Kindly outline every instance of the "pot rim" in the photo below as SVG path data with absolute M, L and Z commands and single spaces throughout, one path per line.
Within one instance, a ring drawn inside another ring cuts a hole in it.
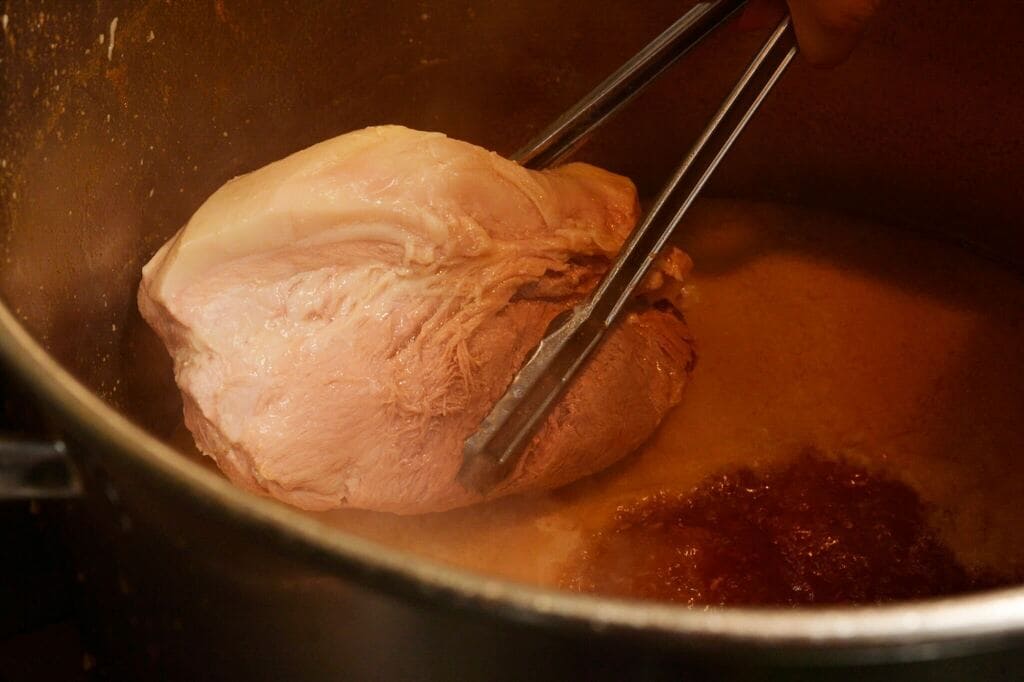
M 1024 586 L 891 605 L 806 608 L 724 608 L 698 609 L 678 605 L 599 597 L 525 585 L 449 566 L 352 535 L 275 501 L 238 489 L 224 478 L 185 457 L 125 417 L 73 377 L 38 344 L 0 300 L 0 358 L 79 433 L 111 455 L 141 467 L 170 488 L 218 511 L 231 521 L 274 542 L 280 550 L 371 586 L 419 601 L 435 602 L 440 596 L 449 606 L 471 609 L 530 623 L 560 626 L 592 633 L 641 635 L 671 646 L 708 650 L 743 647 L 750 653 L 784 654 L 847 651 L 880 660 L 903 660 L 934 657 L 937 645 L 958 645 L 965 650 L 991 647 L 1024 637 Z

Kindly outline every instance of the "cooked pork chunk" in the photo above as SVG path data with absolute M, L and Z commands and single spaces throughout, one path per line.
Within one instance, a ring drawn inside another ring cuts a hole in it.
M 171 352 L 184 402 L 185 421 L 199 446 L 235 483 L 306 509 L 353 507 L 411 513 L 448 509 L 482 500 L 456 483 L 463 442 L 497 400 L 553 317 L 581 299 L 608 265 L 638 218 L 635 191 L 629 180 L 578 162 L 548 172 L 533 172 L 484 149 L 437 134 L 386 125 L 330 139 L 226 184 L 204 203 L 185 227 L 145 265 L 139 296 L 140 311 Z M 677 300 L 689 259 L 675 250 L 663 258 L 636 307 L 612 333 L 548 419 L 516 471 L 492 496 L 559 486 L 605 467 L 641 445 L 680 397 L 693 357 Z

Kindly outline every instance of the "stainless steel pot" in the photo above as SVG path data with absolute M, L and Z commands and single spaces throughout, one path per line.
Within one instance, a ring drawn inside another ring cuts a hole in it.
M 91 4 L 26 2 L 4 8 L 0 124 L 0 355 L 55 416 L 83 474 L 91 525 L 73 529 L 108 653 L 126 671 L 154 669 L 169 677 L 372 678 L 674 677 L 692 671 L 730 677 L 819 676 L 822 667 L 860 679 L 898 672 L 996 677 L 1024 664 L 1024 588 L 877 608 L 693 610 L 544 591 L 440 566 L 343 534 L 297 512 L 242 492 L 170 448 L 164 440 L 180 415 L 166 357 L 138 318 L 133 298 L 142 264 L 212 190 L 230 177 L 339 132 L 383 121 L 437 129 L 508 153 L 685 9 L 676 2 L 240 2 L 236 0 L 184 3 L 106 1 Z M 712 193 L 816 204 L 905 226 L 942 230 L 1017 265 L 1024 263 L 1019 188 L 1024 182 L 1023 4 L 922 1 L 889 3 L 852 62 L 831 73 L 794 66 L 728 161 Z M 586 148 L 583 156 L 635 177 L 642 191 L 654 192 L 761 37 L 727 31 L 696 51 Z M 1006 475 L 1020 475 L 1019 462 L 1006 462 Z

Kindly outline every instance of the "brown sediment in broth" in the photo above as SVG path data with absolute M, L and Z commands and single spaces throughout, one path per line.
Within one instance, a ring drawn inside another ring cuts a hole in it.
M 409 517 L 349 510 L 317 514 L 324 521 L 355 534 L 443 562 L 533 584 L 558 586 L 586 540 L 612 522 L 619 508 L 653 495 L 686 493 L 713 477 L 748 468 L 756 476 L 779 469 L 810 448 L 877 476 L 909 486 L 920 500 L 923 521 L 936 542 L 948 547 L 963 570 L 1014 573 L 1024 564 L 1024 475 L 1018 473 L 1017 453 L 1024 442 L 1024 364 L 1018 350 L 1024 346 L 1024 285 L 1014 275 L 952 244 L 837 216 L 786 206 L 732 202 L 703 202 L 680 231 L 678 242 L 694 259 L 686 315 L 700 358 L 682 402 L 643 449 L 606 471 L 548 494 L 515 497 L 446 513 Z
M 668 601 L 692 605 L 763 605 L 866 604 L 961 593 L 1014 582 L 1014 575 L 966 569 L 928 523 L 924 505 L 911 486 L 841 460 L 831 460 L 810 449 L 778 469 L 760 473 L 744 468 L 709 478 L 689 494 L 660 493 L 619 509 L 610 525 L 587 540 L 582 551 L 563 568 L 562 585 L 567 589 L 611 596 Z

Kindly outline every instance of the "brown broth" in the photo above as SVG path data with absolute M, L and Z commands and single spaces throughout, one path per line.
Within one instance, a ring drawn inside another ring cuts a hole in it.
M 588 537 L 610 526 L 620 508 L 652 496 L 685 494 L 714 477 L 749 469 L 751 476 L 780 469 L 809 448 L 907 487 L 920 501 L 923 528 L 970 574 L 979 571 L 1019 572 L 1024 565 L 1024 486 L 1018 458 L 1024 441 L 1024 359 L 1024 285 L 1016 276 L 952 244 L 841 217 L 786 206 L 715 201 L 699 205 L 677 240 L 695 260 L 686 315 L 697 344 L 698 363 L 681 405 L 673 411 L 644 448 L 604 472 L 548 494 L 514 497 L 467 509 L 413 517 L 348 510 L 317 514 L 318 518 L 347 531 L 436 560 L 528 583 L 557 587 Z
M 926 519 L 926 511 L 915 491 L 904 483 L 870 473 L 865 469 L 809 450 L 777 470 L 759 473 L 745 468 L 710 478 L 689 495 L 657 494 L 620 509 L 609 526 L 586 540 L 582 551 L 565 567 L 561 584 L 569 590 L 614 596 L 677 602 L 692 605 L 788 605 L 874 603 L 960 593 L 1012 581 L 1012 577 L 969 572 L 936 536 Z

